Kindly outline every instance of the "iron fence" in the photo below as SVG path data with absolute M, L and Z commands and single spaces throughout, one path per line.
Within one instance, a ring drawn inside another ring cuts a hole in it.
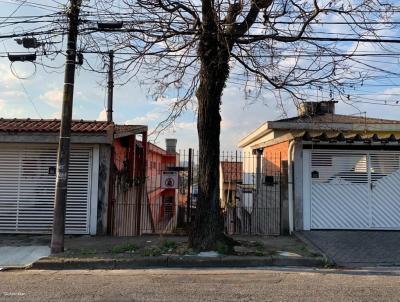
M 119 199 L 112 204 L 112 234 L 119 236 L 128 236 L 152 233 L 161 234 L 182 233 L 189 228 L 194 218 L 197 203 L 198 189 L 198 152 L 191 150 L 168 154 L 159 149 L 154 148 L 148 152 L 146 180 L 144 188 L 140 194 L 135 180 L 130 187 L 125 184 L 126 180 L 116 178 L 113 191 L 118 192 Z M 258 155 L 234 151 L 236 152 L 222 152 L 220 157 L 219 178 L 219 193 L 221 213 L 224 219 L 225 233 L 230 234 L 246 234 L 279 235 L 281 231 L 282 199 L 282 189 L 286 185 L 284 180 L 286 173 L 280 154 L 272 156 Z

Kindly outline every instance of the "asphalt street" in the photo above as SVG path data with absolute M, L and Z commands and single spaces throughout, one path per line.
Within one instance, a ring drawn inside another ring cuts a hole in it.
M 377 271 L 359 270 L 355 271 L 298 269 L 163 269 L 150 269 L 148 270 L 97 270 L 87 271 L 83 270 L 45 271 L 34 270 L 6 271 L 0 272 L 0 301 L 400 301 L 400 272 L 395 270 Z

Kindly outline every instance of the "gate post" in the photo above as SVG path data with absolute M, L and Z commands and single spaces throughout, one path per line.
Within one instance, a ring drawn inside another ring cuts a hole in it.
M 191 223 L 190 222 L 191 208 L 191 191 L 192 165 L 192 148 L 189 148 L 188 161 L 188 184 L 187 203 L 187 224 Z
M 285 161 L 281 161 L 280 182 L 280 235 L 288 235 L 289 233 L 288 207 L 288 160 L 283 160 Z

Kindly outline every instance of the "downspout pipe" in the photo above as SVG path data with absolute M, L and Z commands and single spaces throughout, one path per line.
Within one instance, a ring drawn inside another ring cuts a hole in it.
M 289 233 L 292 234 L 294 230 L 294 200 L 293 187 L 294 189 L 293 183 L 294 177 L 293 168 L 293 164 L 295 145 L 295 140 L 291 140 L 288 147 L 288 203 Z

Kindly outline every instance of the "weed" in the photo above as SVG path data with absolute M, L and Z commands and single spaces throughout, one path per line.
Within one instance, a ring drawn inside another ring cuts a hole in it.
M 321 256 L 318 252 L 314 252 L 316 251 L 310 249 L 306 246 L 302 246 L 298 249 L 305 254 L 310 256 L 313 257 L 317 257 Z
M 163 243 L 163 248 L 167 250 L 172 250 L 176 248 L 177 246 L 176 242 L 167 239 L 167 241 L 166 239 Z
M 254 245 L 256 249 L 257 252 L 261 252 L 264 251 L 264 247 L 263 243 L 256 241 Z
M 329 269 L 331 269 L 336 268 L 336 264 L 332 262 L 327 259 L 324 259 L 324 263 L 323 267 Z
M 258 251 L 258 250 L 254 253 L 256 257 L 257 256 L 265 256 L 265 253 L 261 251 Z
M 131 243 L 126 243 L 128 244 L 123 244 L 114 246 L 111 251 L 116 254 L 121 253 L 130 252 L 134 252 L 138 249 L 137 246 Z
M 228 245 L 220 241 L 219 240 L 216 244 L 216 249 L 219 254 L 228 254 L 230 249 Z
M 184 255 L 193 256 L 198 254 L 198 252 L 197 252 L 190 248 L 190 249 L 185 250 L 184 254 L 183 252 Z
M 149 257 L 150 255 L 150 257 L 155 256 L 159 256 L 163 253 L 162 249 L 161 249 L 158 247 L 152 247 L 148 248 L 144 250 L 142 255 L 145 256 Z

